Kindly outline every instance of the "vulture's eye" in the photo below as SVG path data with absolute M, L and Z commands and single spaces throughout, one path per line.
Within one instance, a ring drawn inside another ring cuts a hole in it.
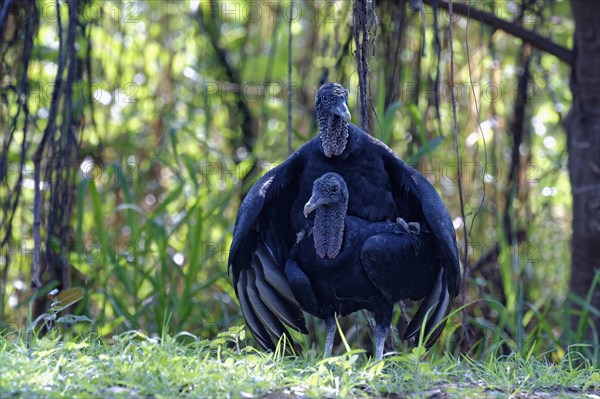
M 338 191 L 338 187 L 337 186 L 333 186 L 332 189 L 332 190 L 334 193 Z

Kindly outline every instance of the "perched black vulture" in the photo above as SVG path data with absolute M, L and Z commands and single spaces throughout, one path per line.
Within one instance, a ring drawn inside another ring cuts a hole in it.
M 432 251 L 439 266 L 439 276 L 432 276 L 434 282 L 404 334 L 405 339 L 418 333 L 427 313 L 429 317 L 425 327 L 425 335 L 431 334 L 431 341 L 437 339 L 442 327 L 434 328 L 446 315 L 458 291 L 460 276 L 457 248 L 453 226 L 447 210 L 433 186 L 418 172 L 399 159 L 387 146 L 349 122 L 350 116 L 347 105 L 347 92 L 340 84 L 330 83 L 321 86 L 316 95 L 315 104 L 320 133 L 302 146 L 284 162 L 266 173 L 250 190 L 241 205 L 237 216 L 228 262 L 243 315 L 252 334 L 264 349 L 274 349 L 276 340 L 287 333 L 286 325 L 304 333 L 307 332 L 299 301 L 292 292 L 284 271 L 285 264 L 295 243 L 307 232 L 307 222 L 303 213 L 303 208 L 311 195 L 313 182 L 326 172 L 338 173 L 347 183 L 349 194 L 347 214 L 372 222 L 394 221 L 398 218 L 418 223 L 422 230 L 430 232 L 434 242 Z
M 327 327 L 327 337 L 324 355 L 330 357 L 336 328 L 335 314 L 345 315 L 364 309 L 373 313 L 375 321 L 375 359 L 382 359 L 385 339 L 391 322 L 394 304 L 401 299 L 419 300 L 427 296 L 439 273 L 440 266 L 434 248 L 434 241 L 428 232 L 421 231 L 418 223 L 406 223 L 401 217 L 395 222 L 368 222 L 363 219 L 347 215 L 349 193 L 345 182 L 341 176 L 335 173 L 326 173 L 314 182 L 311 197 L 304 207 L 305 216 L 315 211 L 314 222 L 307 232 L 292 249 L 285 267 L 285 273 L 294 295 L 302 309 L 326 321 Z

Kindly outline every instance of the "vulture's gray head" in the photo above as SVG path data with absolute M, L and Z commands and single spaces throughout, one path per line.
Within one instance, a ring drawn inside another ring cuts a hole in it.
M 319 128 L 319 133 L 325 155 L 328 157 L 340 155 L 346 147 L 348 135 L 348 126 L 351 116 L 347 106 L 348 100 L 348 92 L 342 85 L 335 83 L 324 83 L 317 92 L 315 98 L 315 107 Z
M 313 185 L 312 194 L 309 200 L 305 205 L 304 212 L 305 218 L 314 211 L 316 211 L 312 233 L 316 252 L 322 258 L 335 258 L 341 250 L 343 241 L 343 236 L 349 196 L 347 186 L 344 180 L 339 174 L 333 173 L 327 173 L 314 181 Z
M 349 122 L 351 117 L 350 113 L 347 106 L 348 98 L 348 92 L 344 87 L 337 83 L 324 83 L 319 89 L 315 97 L 315 108 L 319 120 L 321 120 L 321 116 L 329 116 L 328 114 L 336 115 L 344 119 L 345 122 Z

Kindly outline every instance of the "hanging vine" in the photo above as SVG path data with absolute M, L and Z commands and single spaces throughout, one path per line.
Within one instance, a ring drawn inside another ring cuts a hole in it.
M 80 21 L 80 0 L 71 0 L 66 3 L 68 7 L 68 21 L 65 41 L 61 13 L 61 4 L 56 3 L 57 17 L 56 21 L 59 40 L 59 59 L 50 106 L 48 121 L 41 140 L 32 157 L 34 165 L 34 257 L 32 267 L 32 287 L 46 291 L 54 287 L 65 288 L 70 285 L 71 265 L 65 255 L 73 250 L 73 234 L 70 224 L 72 212 L 75 201 L 76 166 L 79 160 L 79 133 L 82 128 L 82 120 L 79 115 L 82 106 L 74 106 L 74 96 L 73 89 L 76 82 L 82 80 L 84 59 L 77 56 L 77 37 L 84 37 L 85 24 Z M 37 298 L 34 308 L 34 315 L 42 314 L 46 309 L 46 297 L 41 295 Z M 43 258 L 41 253 L 42 225 L 45 231 L 45 252 Z M 49 197 L 46 203 L 43 198 L 43 186 L 48 187 Z M 59 114 L 61 123 L 57 125 Z M 43 218 L 42 212 L 48 216 Z M 86 101 L 80 98 L 76 101 Z M 66 70 L 66 79 L 63 78 Z
M 355 55 L 359 81 L 359 91 L 360 105 L 361 125 L 362 129 L 368 132 L 370 127 L 368 105 L 370 98 L 368 92 L 368 75 L 370 70 L 368 61 L 370 45 L 370 37 L 373 36 L 373 46 L 372 55 L 375 55 L 376 41 L 377 17 L 375 11 L 375 0 L 355 0 L 353 7 L 353 35 L 356 48 Z
M 288 52 L 288 84 L 287 93 L 288 111 L 287 142 L 287 147 L 288 157 L 292 152 L 292 45 L 293 41 L 292 32 L 292 27 L 293 17 L 291 14 L 294 9 L 294 4 L 292 0 L 290 11 L 289 21 Z
M 453 89 L 451 91 L 451 97 L 453 120 L 453 130 L 454 146 L 457 169 L 457 176 L 459 196 L 461 216 L 463 223 L 462 222 L 464 241 L 463 265 L 467 265 L 468 255 L 468 243 L 467 228 L 464 209 L 463 191 L 462 182 L 462 173 L 461 160 L 459 152 L 458 137 L 458 125 L 455 93 Z M 450 87 L 454 88 L 454 60 L 453 37 L 453 23 L 452 0 L 450 0 L 448 9 L 449 19 L 449 38 L 448 36 L 450 51 L 450 74 L 449 79 Z

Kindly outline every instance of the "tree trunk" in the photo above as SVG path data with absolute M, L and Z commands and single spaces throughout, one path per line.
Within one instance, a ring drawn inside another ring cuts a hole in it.
M 569 160 L 568 165 L 573 201 L 572 240 L 571 246 L 572 252 L 570 292 L 585 299 L 600 265 L 600 23 L 600 2 L 592 1 L 572 0 L 571 3 L 576 29 L 574 37 L 575 62 L 571 77 L 571 88 L 573 95 L 572 107 L 565 121 L 567 133 Z M 600 310 L 600 288 L 596 284 L 591 305 Z M 600 333 L 600 317 L 593 317 L 596 332 Z M 588 325 L 585 336 L 592 340 L 592 328 Z M 576 327 L 579 318 L 574 317 L 572 321 Z

